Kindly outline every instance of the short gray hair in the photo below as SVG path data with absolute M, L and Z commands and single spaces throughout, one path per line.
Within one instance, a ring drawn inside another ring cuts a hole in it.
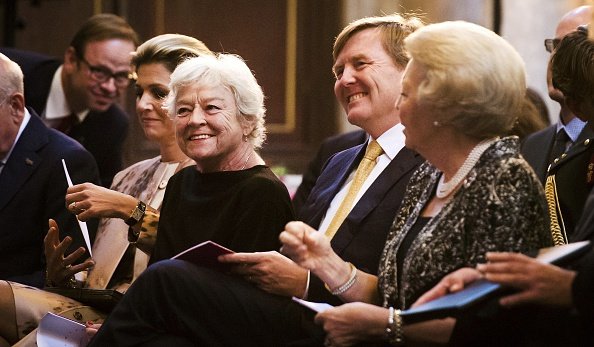
M 230 90 L 234 97 L 239 112 L 238 116 L 241 124 L 253 124 L 253 129 L 247 138 L 255 148 L 260 148 L 266 137 L 264 95 L 262 89 L 252 72 L 240 56 L 229 54 L 219 54 L 215 56 L 205 55 L 187 60 L 180 64 L 171 75 L 169 96 L 164 104 L 170 116 L 175 116 L 175 105 L 179 89 L 188 85 L 212 87 L 220 85 Z
M 16 92 L 19 93 L 24 94 L 24 90 L 23 75 L 22 71 L 19 65 L 4 55 L 5 54 L 0 53 L 0 64 L 3 70 L 0 74 L 0 101 L 4 101 L 8 96 Z
M 472 137 L 485 138 L 506 134 L 512 127 L 525 97 L 526 89 L 526 81 L 524 63 L 517 51 L 505 40 L 493 32 L 476 24 L 460 21 L 454 21 L 428 25 L 414 32 L 404 40 L 406 49 L 414 62 L 426 68 L 425 78 L 419 87 L 417 96 L 420 103 L 425 103 L 442 110 L 447 110 L 438 121 L 443 124 L 452 126 L 462 133 Z

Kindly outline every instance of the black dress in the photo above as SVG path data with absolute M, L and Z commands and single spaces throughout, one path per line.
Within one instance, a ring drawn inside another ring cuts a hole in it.
M 168 184 L 161 211 L 156 243 L 150 263 L 169 258 L 190 247 L 207 240 L 211 240 L 237 252 L 246 252 L 278 250 L 280 246 L 279 235 L 286 223 L 294 219 L 292 207 L 286 187 L 267 166 L 256 166 L 246 170 L 209 173 L 201 173 L 193 166 L 182 170 L 171 178 Z

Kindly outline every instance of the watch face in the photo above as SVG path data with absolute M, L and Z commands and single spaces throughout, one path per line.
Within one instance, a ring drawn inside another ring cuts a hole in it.
M 139 221 L 141 218 L 143 214 L 143 211 L 137 208 L 136 208 L 132 214 L 131 218 L 136 219 L 134 220 Z

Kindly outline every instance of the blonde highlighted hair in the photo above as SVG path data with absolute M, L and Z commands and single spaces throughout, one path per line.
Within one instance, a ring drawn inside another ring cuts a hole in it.
M 426 71 L 425 80 L 419 85 L 417 98 L 421 104 L 426 103 L 446 112 L 440 112 L 439 123 L 452 126 L 462 133 L 475 138 L 486 138 L 506 134 L 512 127 L 521 108 L 526 92 L 526 81 L 524 63 L 517 51 L 505 40 L 493 32 L 478 25 L 462 21 L 452 21 L 429 25 L 416 31 L 404 40 L 406 49 L 415 63 L 421 65 Z

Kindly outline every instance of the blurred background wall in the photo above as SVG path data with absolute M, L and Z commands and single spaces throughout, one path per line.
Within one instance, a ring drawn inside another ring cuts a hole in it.
M 1 32 L 1 44 L 58 56 L 62 55 L 76 29 L 88 16 L 103 12 L 115 13 L 126 18 L 144 40 L 161 33 L 180 33 L 193 36 L 203 41 L 214 51 L 223 51 L 241 55 L 255 73 L 267 96 L 267 121 L 270 136 L 261 153 L 269 165 L 277 167 L 279 172 L 300 173 L 325 137 L 352 129 L 334 100 L 331 48 L 334 39 L 344 25 L 353 20 L 364 16 L 413 11 L 424 14 L 428 23 L 449 20 L 466 20 L 485 26 L 501 34 L 518 50 L 526 62 L 528 85 L 537 91 L 547 103 L 552 121 L 557 121 L 558 106 L 549 100 L 546 90 L 546 66 L 549 55 L 544 49 L 543 40 L 553 36 L 556 24 L 562 14 L 573 8 L 588 2 L 583 0 L 382 0 L 25 0 L 1 0 L 0 4 Z M 156 148 L 145 140 L 134 116 L 134 97 L 131 88 L 121 101 L 133 120 L 125 155 L 126 165 L 155 155 Z

